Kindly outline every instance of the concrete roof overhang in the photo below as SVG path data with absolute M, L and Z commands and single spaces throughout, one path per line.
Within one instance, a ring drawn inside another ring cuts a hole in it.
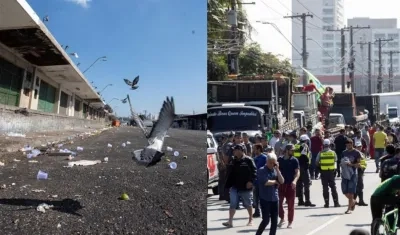
M 74 63 L 66 52 L 56 40 L 38 16 L 25 0 L 9 0 L 5 1 L 0 1 L 0 42 L 20 57 L 32 64 L 52 79 L 67 89 L 73 92 L 83 99 L 91 101 L 91 105 L 104 106 L 103 102 L 100 95 L 95 90 Z

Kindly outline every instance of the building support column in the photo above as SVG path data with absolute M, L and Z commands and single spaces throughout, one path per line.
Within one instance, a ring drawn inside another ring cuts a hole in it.
M 60 110 L 60 106 L 61 92 L 61 84 L 58 84 L 58 88 L 56 89 L 55 100 L 55 104 L 53 112 L 57 114 L 59 114 Z

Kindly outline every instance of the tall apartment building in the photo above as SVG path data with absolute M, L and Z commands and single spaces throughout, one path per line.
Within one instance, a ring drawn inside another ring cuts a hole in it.
M 314 15 L 314 18 L 307 17 L 307 40 L 308 62 L 308 66 L 309 70 L 316 74 L 340 74 L 340 61 L 341 55 L 340 32 L 329 32 L 328 29 L 339 29 L 343 27 L 345 23 L 344 14 L 344 5 L 343 0 L 292 0 L 292 10 L 294 14 L 310 13 Z M 302 49 L 302 27 L 300 19 L 292 19 L 292 42 L 294 46 L 301 51 Z M 302 66 L 302 57 L 293 48 L 292 53 L 292 63 L 295 68 Z
M 397 19 L 382 19 L 360 18 L 354 18 L 352 19 L 348 19 L 348 26 L 370 26 L 370 29 L 354 30 L 354 42 L 372 42 L 371 64 L 372 84 L 372 91 L 373 93 L 377 91 L 377 79 L 379 72 L 379 47 L 377 41 L 379 38 L 384 39 L 394 39 L 389 42 L 382 42 L 382 55 L 381 63 L 383 79 L 383 91 L 388 91 L 388 78 L 390 66 L 390 60 L 388 52 L 391 51 L 400 51 L 400 46 L 399 41 L 400 31 L 397 27 Z M 354 46 L 356 63 L 355 61 L 356 70 L 355 75 L 360 79 L 355 79 L 355 91 L 359 94 L 367 94 L 368 89 L 368 46 L 366 45 L 362 46 L 358 44 Z M 400 67 L 399 54 L 395 53 L 393 55 L 393 74 L 397 75 Z M 396 78 L 394 81 L 395 90 L 400 90 L 400 81 Z

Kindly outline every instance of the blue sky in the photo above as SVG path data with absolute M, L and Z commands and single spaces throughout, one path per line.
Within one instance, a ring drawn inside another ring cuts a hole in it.
M 69 46 L 68 53 L 76 52 L 80 57 L 74 61 L 81 63 L 80 67 L 83 71 L 100 56 L 107 56 L 107 62 L 99 62 L 85 74 L 88 80 L 93 82 L 101 91 L 107 84 L 114 84 L 104 91 L 103 96 L 107 102 L 114 98 L 124 98 L 129 92 L 133 106 L 137 112 L 147 111 L 157 115 L 166 96 L 173 96 L 175 100 L 176 113 L 206 113 L 206 1 L 202 0 L 72 0 L 28 0 L 28 2 L 40 17 L 49 16 L 49 20 L 46 25 L 60 44 Z M 115 100 L 110 105 L 115 107 L 119 115 L 127 116 L 130 112 L 128 105 Z M 132 91 L 123 82 L 123 78 L 133 79 L 136 75 L 140 75 L 139 89 Z

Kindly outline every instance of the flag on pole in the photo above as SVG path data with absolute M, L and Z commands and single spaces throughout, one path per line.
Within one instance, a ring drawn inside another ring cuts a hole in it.
M 309 78 L 306 80 L 312 80 L 316 88 L 321 94 L 325 92 L 325 86 L 310 72 L 304 68 L 302 66 L 303 71 L 307 74 L 307 78 Z M 321 99 L 320 98 L 320 95 L 317 91 L 316 97 L 317 95 L 317 100 Z

